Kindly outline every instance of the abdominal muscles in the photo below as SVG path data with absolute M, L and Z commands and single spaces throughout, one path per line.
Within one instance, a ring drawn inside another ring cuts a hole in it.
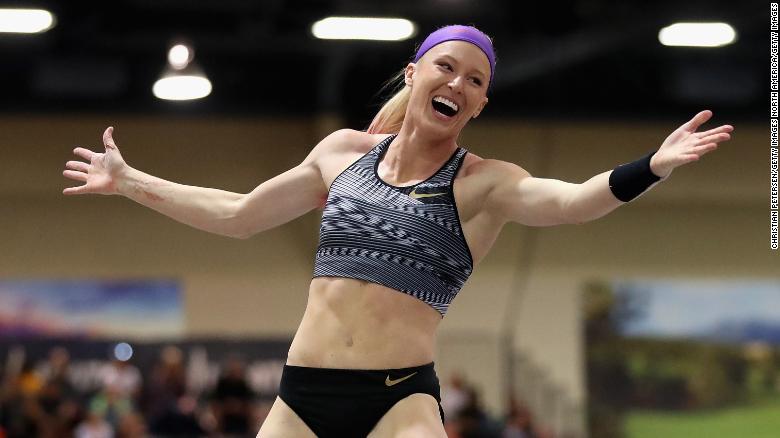
M 433 362 L 436 330 L 441 320 L 441 315 L 427 304 L 407 294 L 378 284 L 355 279 L 335 277 L 316 277 L 311 282 L 306 310 L 290 349 L 287 363 L 291 365 L 328 368 L 371 369 L 404 368 Z

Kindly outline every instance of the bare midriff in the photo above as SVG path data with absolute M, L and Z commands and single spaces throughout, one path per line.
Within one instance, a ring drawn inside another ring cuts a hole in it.
M 393 369 L 422 365 L 433 362 L 437 328 L 442 319 L 440 313 L 424 302 L 412 296 L 378 284 L 350 278 L 330 277 L 316 277 L 311 281 L 307 306 L 301 323 L 290 348 L 287 364 L 307 367 L 353 369 Z

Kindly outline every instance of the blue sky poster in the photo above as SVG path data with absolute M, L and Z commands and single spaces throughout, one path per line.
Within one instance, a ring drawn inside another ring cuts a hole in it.
M 780 280 L 680 280 L 619 281 L 614 284 L 616 292 L 632 301 L 637 314 L 626 321 L 621 330 L 627 336 L 673 338 L 689 338 L 720 342 L 739 343 L 760 341 L 780 345 Z
M 167 279 L 145 279 L 123 280 L 70 279 L 66 280 L 0 280 L 0 338 L 52 337 L 107 338 L 121 337 L 146 338 L 179 338 L 184 333 L 184 320 L 182 296 L 178 281 Z

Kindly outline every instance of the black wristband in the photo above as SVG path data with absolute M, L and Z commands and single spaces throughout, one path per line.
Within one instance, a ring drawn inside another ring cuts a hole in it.
M 637 197 L 655 183 L 662 179 L 653 173 L 650 168 L 650 160 L 656 151 L 652 151 L 638 160 L 617 166 L 611 173 L 609 177 L 609 185 L 612 192 L 616 198 L 624 202 L 628 202 Z

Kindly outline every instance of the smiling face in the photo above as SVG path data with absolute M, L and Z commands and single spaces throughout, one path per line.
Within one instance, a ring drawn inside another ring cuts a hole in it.
M 457 136 L 466 123 L 481 112 L 488 100 L 486 96 L 491 71 L 487 56 L 476 45 L 463 41 L 446 41 L 432 48 L 421 57 L 417 63 L 411 63 L 407 66 L 405 80 L 407 85 L 412 87 L 406 118 L 438 136 Z

